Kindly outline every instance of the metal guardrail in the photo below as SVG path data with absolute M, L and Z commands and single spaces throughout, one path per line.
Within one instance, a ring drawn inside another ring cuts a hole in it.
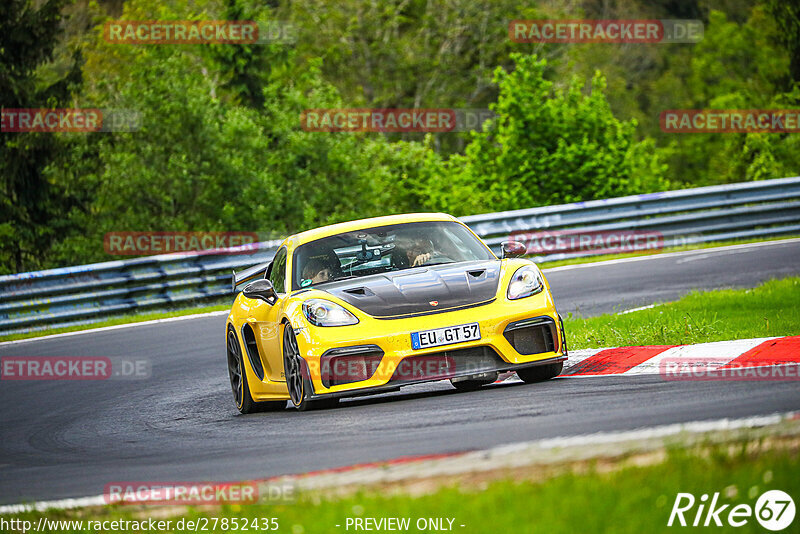
M 268 241 L 252 246 L 218 250 L 211 253 L 171 254 L 10 275 L 0 276 L 0 335 L 95 322 L 111 316 L 222 299 L 231 295 L 230 271 L 270 261 L 280 241 Z M 660 233 L 663 247 L 725 240 L 767 237 L 800 233 L 800 177 L 795 177 L 655 193 L 463 217 L 462 221 L 472 228 L 493 250 L 498 251 L 501 242 L 522 232 L 581 232 L 647 231 Z M 535 261 L 548 261 L 590 255 L 590 250 L 534 256 Z

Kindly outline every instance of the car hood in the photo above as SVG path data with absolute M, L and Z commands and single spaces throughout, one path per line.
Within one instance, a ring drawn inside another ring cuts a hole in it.
M 319 288 L 341 299 L 369 315 L 380 318 L 397 318 L 410 315 L 433 313 L 487 302 L 495 298 L 500 276 L 501 260 L 464 262 L 409 269 L 332 283 Z

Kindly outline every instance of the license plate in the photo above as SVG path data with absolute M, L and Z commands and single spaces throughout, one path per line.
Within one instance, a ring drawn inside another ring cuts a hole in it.
M 477 340 L 481 339 L 479 323 L 471 323 L 462 325 L 441 328 L 411 333 L 412 349 L 420 349 Z

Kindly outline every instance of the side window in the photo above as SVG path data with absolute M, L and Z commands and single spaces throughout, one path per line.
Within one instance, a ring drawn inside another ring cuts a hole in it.
M 276 254 L 273 260 L 271 268 L 268 274 L 268 278 L 272 283 L 276 293 L 285 293 L 286 264 L 287 262 L 287 252 L 286 248 L 281 248 Z

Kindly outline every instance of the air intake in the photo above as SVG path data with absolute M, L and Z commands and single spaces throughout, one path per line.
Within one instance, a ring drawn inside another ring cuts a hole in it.
M 321 356 L 320 363 L 321 380 L 324 386 L 328 388 L 339 385 L 367 380 L 373 376 L 379 366 L 384 354 L 378 345 L 365 345 L 330 349 Z
M 557 348 L 556 343 L 557 336 L 555 323 L 551 317 L 538 317 L 509 324 L 504 331 L 504 336 L 519 354 L 524 355 L 530 355 L 551 352 L 555 352 Z
M 254 371 L 259 379 L 260 380 L 264 380 L 264 370 L 254 333 L 250 325 L 246 323 L 242 328 L 242 335 L 245 342 L 248 358 Z

